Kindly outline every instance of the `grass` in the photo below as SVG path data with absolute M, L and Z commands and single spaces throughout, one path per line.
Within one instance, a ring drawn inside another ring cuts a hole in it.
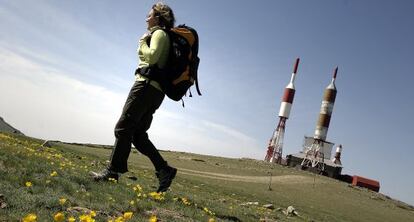
M 93 210 L 96 214 L 93 218 L 97 221 L 123 220 L 132 221 L 148 221 L 155 216 L 158 221 L 311 221 L 414 221 L 414 209 L 410 206 L 377 193 L 353 187 L 338 181 L 289 168 L 249 159 L 233 159 L 177 152 L 162 151 L 162 154 L 169 163 L 179 169 L 170 191 L 160 196 L 154 194 L 158 183 L 155 177 L 153 167 L 147 158 L 133 151 L 129 159 L 129 172 L 121 177 L 118 182 L 93 182 L 89 176 L 89 170 L 98 171 L 104 167 L 111 151 L 95 145 L 70 144 L 55 142 L 51 148 L 41 146 L 43 141 L 26 137 L 0 133 L 0 192 L 3 196 L 0 201 L 8 206 L 0 210 L 0 221 L 19 221 L 30 213 L 36 214 L 38 221 L 53 221 L 53 216 L 60 211 L 65 215 L 66 222 L 70 216 L 81 222 L 80 217 L 90 215 Z M 295 206 L 299 216 L 287 216 L 282 212 L 289 206 Z M 128 220 L 122 216 L 127 212 L 133 212 L 132 218 Z M 264 208 L 263 204 L 272 204 L 275 209 Z M 269 191 L 270 174 L 273 178 Z M 26 186 L 26 182 L 31 182 L 32 186 Z M 62 205 L 61 199 L 67 200 Z

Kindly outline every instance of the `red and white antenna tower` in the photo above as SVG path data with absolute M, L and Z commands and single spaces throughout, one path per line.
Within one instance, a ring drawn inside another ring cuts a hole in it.
M 296 76 L 297 71 L 300 59 L 297 57 L 294 67 L 293 73 L 291 74 L 291 78 L 289 83 L 286 87 L 283 95 L 279 113 L 279 122 L 270 139 L 266 155 L 264 160 L 268 162 L 277 163 L 281 163 L 282 158 L 283 146 L 283 142 L 285 129 L 286 121 L 289 117 L 291 108 L 292 106 L 295 93 L 294 81 Z
M 301 164 L 304 167 L 310 167 L 315 168 L 322 172 L 325 170 L 325 160 L 330 158 L 331 147 L 329 145 L 330 143 L 326 141 L 327 135 L 332 114 L 337 92 L 335 82 L 338 70 L 338 67 L 336 67 L 330 84 L 326 87 L 323 98 L 320 111 L 319 117 L 314 134 L 313 141 L 309 147 L 304 144 L 305 157 Z M 340 148 L 339 153 L 343 150 Z M 340 164 L 340 160 L 336 162 Z

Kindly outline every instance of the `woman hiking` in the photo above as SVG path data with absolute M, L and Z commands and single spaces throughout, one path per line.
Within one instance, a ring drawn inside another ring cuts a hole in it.
M 147 131 L 150 127 L 155 111 L 159 108 L 165 96 L 158 81 L 151 80 L 137 72 L 136 75 L 136 80 L 130 91 L 126 101 L 120 118 L 115 127 L 115 143 L 110 158 L 110 162 L 106 169 L 99 173 L 91 172 L 93 178 L 97 181 L 106 181 L 111 178 L 117 180 L 121 174 L 128 171 L 127 162 L 131 149 L 131 143 L 135 146 L 137 150 L 149 158 L 154 166 L 159 180 L 159 186 L 156 192 L 163 192 L 167 191 L 176 174 L 177 169 L 169 166 L 149 139 Z M 152 6 L 146 19 L 147 27 L 148 31 L 140 38 L 139 42 L 138 55 L 139 59 L 138 70 L 144 70 L 151 66 L 155 66 L 161 69 L 165 67 L 167 63 L 170 47 L 170 40 L 167 33 L 163 30 L 168 30 L 174 27 L 175 20 L 173 12 L 169 6 L 163 3 L 157 3 Z

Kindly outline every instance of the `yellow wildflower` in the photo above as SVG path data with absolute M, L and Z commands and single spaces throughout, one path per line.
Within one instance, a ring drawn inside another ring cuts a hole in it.
M 212 216 L 214 216 L 214 213 L 207 208 L 205 207 L 202 209 L 208 214 Z
M 184 204 L 189 206 L 190 205 L 192 204 L 185 198 L 181 198 L 181 200 L 183 203 Z
M 115 219 L 115 222 L 124 222 L 125 221 L 123 217 L 119 217 Z
M 156 216 L 154 215 L 153 215 L 149 218 L 149 222 L 157 222 L 158 220 Z
M 91 217 L 96 217 L 96 212 L 95 211 L 91 211 L 90 214 Z
M 29 214 L 21 220 L 24 222 L 36 222 L 37 220 L 37 216 L 34 214 Z
M 126 220 L 128 220 L 132 218 L 133 214 L 133 212 L 126 212 L 123 214 L 123 218 Z
M 53 177 L 54 177 L 58 175 L 59 174 L 55 171 L 54 171 L 49 175 Z
M 68 218 L 68 222 L 74 222 L 77 220 L 72 216 Z
M 80 217 L 79 215 L 80 222 L 95 222 L 95 220 L 90 216 L 92 215 L 81 215 Z
M 133 201 L 132 199 L 130 202 L 130 205 L 134 205 L 135 203 L 134 199 Z
M 138 192 L 141 192 L 143 190 L 141 186 L 138 184 L 134 187 L 136 188 Z M 135 189 L 134 188 L 134 190 L 135 190 Z
M 32 182 L 28 181 L 25 183 L 26 188 L 27 187 L 31 187 L 32 186 Z
M 109 178 L 108 180 L 114 183 L 115 183 L 119 182 L 117 180 L 113 178 Z
M 88 218 L 90 218 L 90 216 L 86 215 L 80 215 L 79 218 L 80 221 L 83 222 L 88 222 Z
M 59 222 L 60 222 L 64 221 L 65 217 L 63 213 L 59 212 L 55 214 L 54 217 L 54 221 Z
M 215 219 L 213 218 L 211 218 L 207 221 L 210 222 L 215 222 Z
M 55 154 L 54 156 L 57 158 L 62 158 L 62 154 Z
M 166 194 L 162 193 L 152 192 L 148 194 L 150 195 L 149 196 L 153 198 L 154 200 L 158 200 L 160 201 L 164 200 L 164 195 Z
M 64 205 L 66 203 L 67 199 L 63 198 L 60 198 L 59 201 L 60 205 Z

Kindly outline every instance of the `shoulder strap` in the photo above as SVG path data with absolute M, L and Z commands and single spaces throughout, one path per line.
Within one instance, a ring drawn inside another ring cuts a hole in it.
M 202 95 L 200 90 L 199 88 L 198 73 L 198 67 L 200 59 L 199 60 L 198 55 L 195 59 L 194 63 L 193 66 L 194 64 L 195 76 L 195 82 L 196 88 L 198 95 L 202 96 L 200 95 Z
M 184 24 L 182 24 L 177 27 L 181 28 L 185 28 L 189 30 L 193 34 L 195 39 L 195 43 L 192 47 L 192 50 L 193 52 L 196 56 L 192 62 L 193 62 L 194 74 L 196 88 L 198 95 L 202 95 L 200 90 L 199 88 L 198 73 L 197 71 L 200 60 L 198 56 L 199 43 L 199 39 L 197 31 L 193 28 Z

